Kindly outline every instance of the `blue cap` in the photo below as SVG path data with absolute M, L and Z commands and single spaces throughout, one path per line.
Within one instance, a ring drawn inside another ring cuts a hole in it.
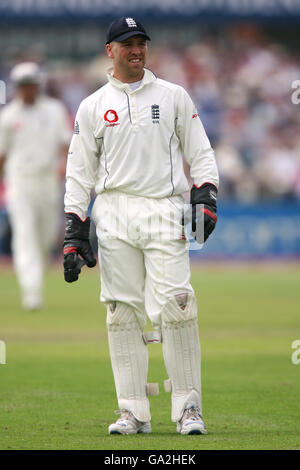
M 120 42 L 127 39 L 132 36 L 139 35 L 144 36 L 147 40 L 151 40 L 147 34 L 142 24 L 137 20 L 133 18 L 129 17 L 122 17 L 112 22 L 107 31 L 106 38 L 106 44 L 111 43 L 109 42 L 115 41 Z

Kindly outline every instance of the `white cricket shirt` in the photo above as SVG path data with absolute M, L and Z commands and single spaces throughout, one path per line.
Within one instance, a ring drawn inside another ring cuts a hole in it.
M 133 91 L 129 84 L 121 82 L 108 73 L 108 83 L 81 102 L 77 113 L 73 137 L 70 146 L 67 166 L 65 204 L 65 212 L 76 212 L 81 218 L 85 217 L 90 200 L 90 191 L 94 186 L 97 195 L 107 190 L 116 190 L 133 195 L 155 198 L 162 198 L 181 194 L 190 189 L 183 168 L 183 155 L 190 166 L 191 176 L 198 187 L 207 181 L 218 187 L 218 174 L 214 154 L 194 104 L 186 91 L 180 86 L 158 78 L 149 70 L 144 69 L 144 76 L 138 88 Z
M 59 159 L 61 146 L 69 143 L 71 135 L 70 125 L 66 110 L 60 101 L 46 96 L 40 96 L 33 105 L 29 106 L 24 104 L 21 100 L 17 98 L 11 101 L 3 110 L 0 115 L 0 155 L 6 155 L 5 166 L 5 176 L 8 181 L 13 180 L 15 176 L 32 176 L 56 171 L 57 165 Z

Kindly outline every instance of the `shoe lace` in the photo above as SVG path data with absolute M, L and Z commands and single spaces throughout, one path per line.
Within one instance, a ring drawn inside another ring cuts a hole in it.
M 196 407 L 193 406 L 185 410 L 184 414 L 182 419 L 186 419 L 197 420 L 201 419 L 202 421 L 202 415 L 201 417 L 200 409 Z
M 121 421 L 128 420 L 133 422 L 136 421 L 135 418 L 130 411 L 121 409 L 123 410 L 115 410 L 114 413 L 116 414 L 120 414 L 120 416 L 117 421 Z

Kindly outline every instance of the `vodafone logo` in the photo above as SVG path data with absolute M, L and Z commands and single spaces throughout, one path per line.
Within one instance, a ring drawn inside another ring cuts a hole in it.
M 118 119 L 118 117 L 117 112 L 111 109 L 110 109 L 106 111 L 104 115 L 104 120 L 109 124 L 106 124 L 107 128 L 108 126 L 119 125 L 119 123 L 117 123 Z

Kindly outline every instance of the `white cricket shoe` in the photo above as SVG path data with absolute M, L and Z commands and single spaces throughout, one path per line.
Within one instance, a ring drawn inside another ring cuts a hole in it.
M 185 410 L 182 417 L 180 421 L 177 422 L 177 432 L 185 435 L 190 434 L 188 435 L 195 434 L 207 434 L 207 431 L 204 422 L 200 413 L 199 409 L 194 407 L 190 407 Z
M 124 410 L 115 413 L 121 413 L 120 418 L 114 423 L 109 426 L 108 430 L 109 434 L 121 434 L 128 435 L 140 433 L 152 433 L 150 422 L 142 422 L 138 421 L 130 411 Z
M 31 311 L 36 311 L 41 309 L 43 305 L 42 297 L 41 296 L 36 294 L 27 293 L 23 295 L 22 304 L 24 310 Z

